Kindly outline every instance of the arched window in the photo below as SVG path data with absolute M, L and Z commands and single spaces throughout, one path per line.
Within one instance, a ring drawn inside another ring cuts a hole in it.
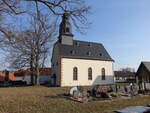
M 68 32 L 69 34 L 70 30 L 67 26 L 66 31 L 67 32 Z
M 88 80 L 92 80 L 92 68 L 88 68 Z
M 105 77 L 105 68 L 102 68 L 102 80 L 103 80 L 107 79 Z
M 73 70 L 73 80 L 78 80 L 78 71 L 77 67 L 74 67 Z
M 87 53 L 88 56 L 91 56 L 91 52 L 89 50 Z

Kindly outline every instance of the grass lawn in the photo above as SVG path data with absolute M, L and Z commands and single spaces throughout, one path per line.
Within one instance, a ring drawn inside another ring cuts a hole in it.
M 148 97 L 135 98 L 126 100 L 122 100 L 111 102 L 94 102 L 84 103 L 84 104 L 76 102 L 62 98 L 57 97 L 58 94 L 67 93 L 68 89 L 66 88 L 58 88 L 38 87 L 18 87 L 16 88 L 0 88 L 0 113 L 111 113 L 113 109 L 114 110 L 122 108 L 129 106 L 142 105 L 150 104 L 150 96 Z

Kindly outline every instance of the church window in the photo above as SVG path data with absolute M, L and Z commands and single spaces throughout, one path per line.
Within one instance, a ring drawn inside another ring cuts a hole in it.
M 66 32 L 70 32 L 70 30 L 67 26 L 66 31 Z
M 91 52 L 90 51 L 86 53 L 88 54 L 86 55 L 91 56 Z
M 105 68 L 102 68 L 101 72 L 102 70 L 102 80 L 103 80 L 107 79 L 105 77 Z
M 102 53 L 100 53 L 99 56 L 102 56 Z
M 69 52 L 73 55 L 75 54 L 75 51 L 73 50 Z
M 75 67 L 73 69 L 73 80 L 78 80 L 78 69 L 79 68 Z
M 88 68 L 88 80 L 92 80 L 92 68 Z

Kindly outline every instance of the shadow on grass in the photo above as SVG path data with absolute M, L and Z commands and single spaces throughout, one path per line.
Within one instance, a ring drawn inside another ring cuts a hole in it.
M 56 94 L 58 95 L 49 96 L 45 96 L 45 98 L 56 99 L 60 99 L 71 100 L 69 95 L 67 96 L 66 94 L 66 96 L 63 94 Z
M 30 87 L 34 85 L 14 85 L 12 86 L 0 86 L 0 88 L 7 88 L 20 87 Z
M 49 96 L 45 96 L 45 98 L 66 98 L 66 99 L 70 97 L 69 95 L 63 94 L 56 94 L 58 95 Z
M 59 86 L 56 86 L 48 84 L 41 84 L 41 86 L 51 88 L 52 87 L 53 88 L 57 88 Z

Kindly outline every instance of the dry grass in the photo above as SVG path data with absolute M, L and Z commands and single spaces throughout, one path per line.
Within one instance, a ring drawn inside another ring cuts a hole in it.
M 122 108 L 129 106 L 142 105 L 150 104 L 149 102 L 150 100 L 150 96 L 148 97 L 135 98 L 127 100 L 123 100 L 112 102 L 104 102 L 106 103 L 98 102 L 91 102 L 82 104 L 69 100 L 62 98 L 56 96 L 59 94 L 65 93 L 69 90 L 66 88 L 57 88 L 37 87 L 18 87 L 16 88 L 0 88 L 0 113 L 111 113 L 113 109 L 114 110 Z

